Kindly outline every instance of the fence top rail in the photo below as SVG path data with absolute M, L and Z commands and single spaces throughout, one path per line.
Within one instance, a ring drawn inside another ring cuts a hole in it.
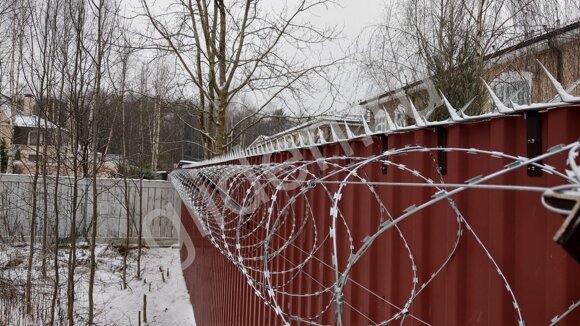
M 5 182 L 32 182 L 34 177 L 33 175 L 23 174 L 12 174 L 0 173 L 0 183 Z M 151 180 L 143 179 L 142 184 L 143 188 L 172 188 L 169 182 L 165 180 Z M 101 185 L 114 185 L 118 184 L 120 185 L 124 183 L 125 179 L 119 178 L 97 178 L 97 183 Z M 75 177 L 69 176 L 59 176 L 59 180 L 62 182 L 72 182 Z M 139 185 L 141 181 L 140 179 L 126 179 L 130 187 L 131 185 Z M 78 177 L 78 183 L 81 184 L 92 182 L 92 178 L 84 178 Z M 47 181 L 53 182 L 56 180 L 56 176 L 46 175 Z M 42 182 L 44 176 L 39 176 L 39 182 Z
M 486 90 L 489 94 L 492 103 L 489 112 L 476 116 L 469 116 L 466 111 L 474 100 L 467 102 L 462 108 L 457 109 L 452 106 L 443 93 L 439 92 L 443 103 L 449 114 L 449 118 L 441 121 L 430 121 L 430 112 L 419 112 L 409 97 L 408 99 L 410 115 L 416 123 L 406 126 L 399 126 L 384 109 L 386 123 L 379 125 L 372 130 L 365 117 L 361 116 L 360 121 L 365 133 L 355 135 L 350 128 L 348 122 L 344 121 L 343 127 L 345 132 L 343 133 L 341 128 L 335 129 L 332 124 L 329 125 L 330 131 L 327 138 L 319 127 L 315 136 L 310 130 L 304 130 L 295 137 L 291 135 L 276 139 L 267 139 L 262 143 L 250 148 L 239 149 L 199 162 L 193 162 L 182 167 L 188 169 L 213 165 L 257 156 L 307 148 L 311 147 L 357 140 L 373 136 L 406 133 L 421 129 L 447 126 L 493 119 L 533 111 L 547 110 L 565 107 L 578 107 L 580 103 L 580 97 L 569 94 L 580 84 L 580 78 L 567 89 L 564 89 L 560 82 L 538 61 L 539 66 L 547 77 L 555 91 L 556 95 L 553 100 L 543 103 L 534 103 L 527 105 L 522 105 L 512 102 L 508 105 L 504 104 L 486 81 L 482 80 Z M 364 105 L 376 104 L 380 106 L 381 104 L 377 99 L 376 103 L 370 102 Z

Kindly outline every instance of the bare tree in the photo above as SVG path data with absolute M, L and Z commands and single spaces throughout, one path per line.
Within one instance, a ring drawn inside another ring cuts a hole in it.
M 258 103 L 258 113 L 287 94 L 296 94 L 308 87 L 314 87 L 311 78 L 323 74 L 329 65 L 336 64 L 335 60 L 322 60 L 313 62 L 308 56 L 314 48 L 332 39 L 335 35 L 334 30 L 320 29 L 308 21 L 305 16 L 317 8 L 330 5 L 331 0 L 305 0 L 268 7 L 266 1 L 254 0 L 237 1 L 177 0 L 170 6 L 173 15 L 158 15 L 152 12 L 148 0 L 140 0 L 146 15 L 155 30 L 164 40 L 159 46 L 175 55 L 185 72 L 186 76 L 196 90 L 199 106 L 195 108 L 200 124 L 196 131 L 202 134 L 206 157 L 223 153 L 234 137 L 226 131 L 225 122 L 231 102 L 246 92 L 253 92 Z
M 80 205 L 79 200 L 79 169 L 83 168 L 86 173 L 85 164 L 85 143 L 87 127 L 86 120 L 86 96 L 88 85 L 86 80 L 91 76 L 87 63 L 88 59 L 85 51 L 84 36 L 86 23 L 86 7 L 83 1 L 75 3 L 67 3 L 64 9 L 66 13 L 66 20 L 70 25 L 70 35 L 69 44 L 65 44 L 67 60 L 67 64 L 64 68 L 64 75 L 68 96 L 68 112 L 70 119 L 69 127 L 71 142 L 71 147 L 74 151 L 72 158 L 72 166 L 69 173 L 72 177 L 72 191 L 69 241 L 70 245 L 68 256 L 67 281 L 67 321 L 70 326 L 74 325 L 75 289 L 75 279 L 78 229 L 77 224 L 78 212 Z
M 430 77 L 436 88 L 442 91 L 453 105 L 461 106 L 473 99 L 473 103 L 467 112 L 475 115 L 486 109 L 486 97 L 481 79 L 484 75 L 487 56 L 498 50 L 514 44 L 539 32 L 544 32 L 546 26 L 554 26 L 558 24 L 558 13 L 565 7 L 576 12 L 576 20 L 578 16 L 578 5 L 566 5 L 557 0 L 441 0 L 437 1 L 421 0 L 404 0 L 387 6 L 386 23 L 371 28 L 370 36 L 361 36 L 362 52 L 360 63 L 364 76 L 368 77 L 389 89 L 405 86 L 415 81 Z M 438 110 L 433 117 L 437 119 L 447 118 L 447 110 Z
M 124 199 L 123 197 L 126 217 L 126 224 L 125 247 L 123 258 L 123 272 L 122 274 L 123 288 L 127 290 L 127 262 L 130 246 L 131 222 L 133 214 L 130 205 L 130 198 L 128 176 L 129 166 L 127 158 L 127 143 L 128 143 L 126 130 L 127 124 L 127 118 L 125 98 L 127 77 L 130 59 L 134 51 L 130 45 L 130 41 L 127 39 L 126 34 L 122 34 L 124 44 L 122 48 L 120 49 L 119 58 L 121 65 L 121 74 L 120 87 L 118 93 L 120 109 L 121 109 L 122 143 L 122 165 L 123 169 Z
M 94 102 L 90 116 L 92 161 L 92 209 L 91 230 L 90 253 L 90 263 L 88 295 L 88 325 L 94 324 L 94 285 L 96 269 L 96 244 L 98 228 L 98 199 L 97 178 L 101 164 L 106 156 L 108 145 L 110 141 L 110 134 L 102 148 L 103 154 L 99 158 L 99 142 L 98 142 L 100 130 L 98 120 L 105 118 L 101 115 L 102 107 L 102 94 L 101 90 L 105 65 L 106 56 L 109 55 L 111 39 L 116 26 L 116 21 L 117 9 L 116 4 L 112 1 L 99 0 L 90 2 L 92 12 L 96 21 L 96 26 L 94 52 L 91 56 L 93 61 L 95 81 L 93 86 L 95 91 Z
M 152 120 L 151 133 L 151 167 L 152 171 L 156 171 L 157 169 L 159 154 L 160 131 L 161 125 L 161 118 L 162 106 L 164 106 L 166 102 L 169 90 L 170 72 L 166 63 L 162 61 L 157 63 L 155 71 L 155 75 L 153 88 L 154 94 L 154 107 Z
M 32 268 L 35 249 L 36 231 L 38 212 L 38 196 L 37 189 L 39 176 L 42 174 L 44 193 L 43 199 L 44 203 L 42 249 L 42 270 L 45 276 L 46 270 L 46 240 L 48 229 L 47 213 L 48 205 L 46 174 L 46 163 L 47 159 L 48 131 L 47 121 L 41 118 L 46 116 L 48 101 L 45 100 L 53 94 L 54 71 L 56 44 L 56 20 L 57 12 L 54 7 L 58 6 L 57 1 L 50 0 L 44 4 L 39 5 L 30 3 L 28 8 L 30 13 L 30 30 L 27 45 L 27 50 L 29 59 L 25 60 L 27 68 L 23 75 L 29 89 L 32 93 L 31 97 L 35 98 L 38 115 L 36 119 L 36 136 L 34 153 L 36 153 L 36 160 L 32 188 L 32 202 L 30 250 L 28 264 L 26 290 L 26 305 L 28 314 L 32 313 Z M 25 105 L 32 106 L 30 98 Z M 41 144 L 43 146 L 42 155 L 40 148 Z
M 15 111 L 18 105 L 18 99 L 20 95 L 20 83 L 22 64 L 24 41 L 28 12 L 27 0 L 19 0 L 14 3 L 11 12 L 11 22 L 12 28 L 10 37 L 11 41 L 10 46 L 9 73 L 9 89 L 11 101 L 11 106 L 12 110 L 10 118 L 10 134 L 6 139 L 11 140 L 13 137 L 13 130 L 14 120 L 16 115 Z M 11 142 L 8 145 L 8 161 L 7 172 L 12 174 L 12 164 L 15 152 Z

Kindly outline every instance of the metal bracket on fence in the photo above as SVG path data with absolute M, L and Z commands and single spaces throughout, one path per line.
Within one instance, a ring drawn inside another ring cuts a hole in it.
M 526 125 L 527 131 L 527 157 L 532 158 L 536 157 L 542 154 L 542 124 L 540 112 L 536 111 L 527 111 L 525 114 Z M 527 167 L 527 175 L 531 177 L 535 177 L 540 176 L 543 174 L 541 169 L 537 166 L 530 163 Z M 542 164 L 541 160 L 536 163 Z
M 437 134 L 437 148 L 447 148 L 447 128 L 441 126 L 437 126 L 435 130 Z M 447 175 L 447 152 L 442 150 L 437 152 L 437 161 L 439 172 L 443 175 Z
M 388 146 L 388 136 L 385 134 L 380 134 L 379 136 L 381 140 L 381 146 L 382 146 L 381 150 L 383 153 L 387 151 L 388 151 L 389 147 Z M 387 174 L 388 168 L 388 164 L 382 162 L 381 169 L 382 174 Z

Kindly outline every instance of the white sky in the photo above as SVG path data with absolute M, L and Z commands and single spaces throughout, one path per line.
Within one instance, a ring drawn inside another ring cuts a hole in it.
M 315 12 L 312 15 L 313 22 L 325 26 L 331 27 L 335 26 L 342 30 L 342 34 L 343 38 L 336 44 L 329 44 L 326 50 L 338 53 L 345 51 L 356 39 L 359 35 L 366 27 L 380 23 L 383 16 L 385 5 L 396 0 L 336 0 L 337 5 L 329 7 L 326 10 L 321 7 Z M 337 85 L 341 90 L 342 96 L 335 105 L 336 111 L 343 111 L 349 107 L 348 103 L 357 102 L 366 98 L 372 97 L 384 91 L 372 85 L 368 84 L 362 80 L 357 80 L 353 66 L 347 66 L 342 68 L 341 77 Z M 323 93 L 317 96 L 322 97 Z M 280 0 L 270 0 L 273 1 L 282 1 Z
M 339 0 L 337 6 L 328 9 L 323 17 L 317 17 L 331 25 L 344 26 L 344 33 L 346 38 L 350 40 L 354 40 L 364 27 L 379 22 L 383 12 L 384 7 L 390 0 Z
M 333 44 L 329 44 L 324 48 L 328 53 L 332 53 L 334 58 L 342 56 L 350 45 L 355 41 L 357 37 L 365 27 L 378 23 L 383 15 L 384 5 L 393 0 L 336 0 L 336 4 L 327 8 L 319 7 L 312 15 L 311 21 L 315 24 L 321 27 L 336 27 L 342 30 L 342 38 Z M 351 67 L 341 67 L 341 78 L 337 82 L 335 86 L 340 89 L 341 97 L 337 99 L 338 103 L 335 103 L 334 108 L 339 111 L 343 111 L 348 107 L 348 103 L 357 102 L 362 99 L 374 96 L 382 90 L 375 89 L 369 92 L 370 87 L 367 85 L 362 86 L 364 81 L 355 80 L 354 75 L 350 70 Z M 163 11 L 169 4 L 174 3 L 174 0 L 147 0 L 152 11 L 159 13 Z M 125 5 L 126 3 L 128 11 L 141 12 L 141 0 L 126 0 Z M 266 0 L 262 3 L 267 6 L 269 5 L 276 6 L 286 1 L 291 5 L 295 0 Z M 311 98 L 314 106 L 325 97 L 325 94 L 313 94 Z

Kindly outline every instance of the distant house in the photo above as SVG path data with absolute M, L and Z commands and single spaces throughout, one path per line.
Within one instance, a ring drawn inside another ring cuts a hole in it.
M 69 145 L 65 129 L 39 116 L 34 114 L 34 98 L 30 95 L 25 95 L 21 105 L 17 104 L 15 108 L 9 96 L 1 95 L 0 100 L 0 140 L 7 151 L 11 151 L 13 155 L 12 168 L 13 173 L 33 174 L 46 152 L 47 164 L 47 174 L 54 174 L 56 170 L 56 152 L 60 151 L 63 164 L 60 173 L 64 175 L 71 174 L 71 159 L 74 154 Z M 101 163 L 99 176 L 106 177 L 114 175 L 117 171 L 117 165 L 120 160 L 119 155 L 108 154 Z M 57 148 L 54 140 L 59 128 L 63 133 L 61 146 Z
M 572 24 L 559 28 L 486 56 L 484 78 L 502 102 L 508 106 L 512 102 L 518 104 L 528 104 L 542 102 L 549 102 L 554 97 L 554 91 L 547 77 L 541 70 L 538 60 L 557 78 L 564 87 L 569 87 L 569 92 L 575 95 L 580 93 L 578 88 L 580 71 L 580 21 Z M 379 131 L 385 123 L 386 113 L 399 127 L 406 124 L 410 105 L 407 98 L 411 100 L 418 110 L 430 111 L 442 104 L 438 91 L 430 79 L 425 79 L 417 81 L 398 89 L 388 91 L 378 96 L 363 101 L 359 104 L 367 110 L 371 126 Z
M 33 97 L 28 95 L 24 97 L 24 102 L 20 110 L 12 110 L 9 98 L 5 97 L 5 101 L 0 114 L 0 123 L 2 126 L 2 141 L 6 144 L 11 144 L 14 155 L 13 166 L 13 171 L 17 173 L 29 173 L 34 170 L 40 158 L 40 153 L 43 153 L 44 146 L 51 146 L 51 134 L 59 128 L 54 124 L 38 116 L 33 114 Z M 36 147 L 37 143 L 39 145 L 38 152 Z

